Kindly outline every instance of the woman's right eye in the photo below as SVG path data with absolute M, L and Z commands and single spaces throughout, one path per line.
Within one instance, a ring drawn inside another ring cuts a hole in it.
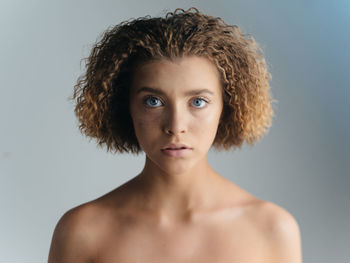
M 152 96 L 150 96 L 144 99 L 144 104 L 149 107 L 158 107 L 163 105 L 161 101 L 159 101 L 161 100 L 157 98 Z

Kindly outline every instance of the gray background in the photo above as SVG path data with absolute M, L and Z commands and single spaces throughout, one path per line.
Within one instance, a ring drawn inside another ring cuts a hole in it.
M 58 220 L 68 209 L 106 193 L 136 175 L 142 169 L 144 156 L 118 155 L 107 153 L 79 133 L 72 105 L 67 99 L 71 94 L 76 80 L 82 71 L 80 60 L 88 55 L 92 45 L 106 28 L 127 19 L 148 15 L 159 16 L 178 7 L 187 8 L 194 5 L 202 12 L 221 17 L 228 23 L 240 26 L 243 32 L 252 34 L 263 47 L 273 78 L 271 83 L 273 96 L 279 103 L 275 105 L 276 115 L 272 128 L 266 137 L 253 148 L 248 147 L 229 153 L 209 153 L 210 162 L 217 171 L 258 197 L 278 204 L 292 213 L 299 223 L 301 230 L 304 262 L 350 262 L 350 215 L 349 202 L 350 172 L 349 113 L 350 91 L 349 87 L 350 45 L 350 1 L 216 1 L 144 1 L 87 1 L 1 0 L 0 5 L 0 92 L 0 262 L 46 262 L 53 230 Z

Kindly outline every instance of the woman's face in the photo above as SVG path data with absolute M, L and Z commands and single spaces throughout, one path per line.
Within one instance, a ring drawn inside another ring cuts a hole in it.
M 130 97 L 130 111 L 136 136 L 148 159 L 168 173 L 181 173 L 203 161 L 215 138 L 223 106 L 222 89 L 218 70 L 207 58 L 192 56 L 177 59 L 173 61 L 163 60 L 151 61 L 136 68 L 133 75 Z

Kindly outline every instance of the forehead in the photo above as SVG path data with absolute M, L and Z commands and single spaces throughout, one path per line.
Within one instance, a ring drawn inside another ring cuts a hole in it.
M 164 59 L 147 62 L 136 67 L 134 71 L 131 86 L 134 91 L 144 87 L 150 87 L 159 89 L 170 92 L 178 92 L 196 89 L 208 89 L 215 93 L 221 93 L 221 87 L 220 74 L 215 65 L 207 58 L 195 56 L 188 56 L 181 58 L 177 58 L 173 60 Z

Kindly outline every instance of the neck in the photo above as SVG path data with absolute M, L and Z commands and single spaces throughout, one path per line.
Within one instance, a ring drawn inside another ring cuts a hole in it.
M 170 217 L 175 216 L 183 215 L 206 208 L 211 207 L 215 199 L 215 195 L 219 193 L 225 179 L 214 171 L 210 166 L 206 157 L 202 161 L 198 162 L 194 167 L 180 172 L 171 172 L 162 170 L 147 157 L 144 169 L 137 177 L 139 187 L 142 197 L 142 204 L 145 208 Z

